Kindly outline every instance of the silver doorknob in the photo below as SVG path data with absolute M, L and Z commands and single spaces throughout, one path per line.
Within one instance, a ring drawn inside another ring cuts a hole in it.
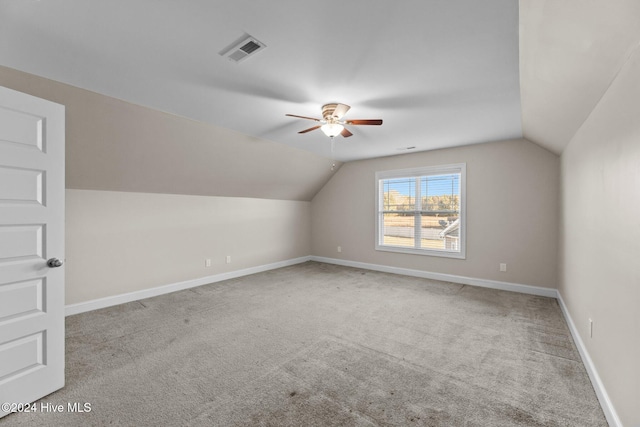
M 59 267 L 63 265 L 63 262 L 56 258 L 52 258 L 47 261 L 47 266 L 51 268 L 55 268 Z

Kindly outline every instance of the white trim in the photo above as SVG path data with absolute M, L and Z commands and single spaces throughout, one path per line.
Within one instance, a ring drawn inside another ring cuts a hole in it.
M 557 299 L 570 331 L 588 374 L 608 423 L 612 427 L 623 427 L 615 409 L 580 336 L 559 291 L 555 289 L 483 279 L 381 265 L 361 262 L 314 256 L 305 256 L 249 268 L 166 285 L 65 306 L 65 315 L 68 316 L 156 296 L 203 285 L 231 279 L 289 266 L 305 262 L 312 261 L 383 272 L 450 282 L 468 285 L 548 297 Z
M 598 374 L 595 366 L 592 361 L 581 337 L 572 319 L 561 295 L 558 290 L 557 295 L 558 301 L 570 331 L 588 374 L 607 421 L 611 427 L 624 427 L 618 416 L 606 390 Z
M 607 421 L 611 427 L 623 427 L 615 409 L 580 336 L 559 291 L 553 288 L 548 288 L 483 279 L 417 270 L 338 259 L 314 256 L 310 256 L 312 261 L 384 272 L 444 281 L 469 285 L 555 298 L 558 300 L 561 309 L 594 389 Z
M 554 298 L 557 298 L 557 290 L 553 288 L 549 288 L 484 279 L 473 278 L 469 277 L 439 273 L 381 265 L 361 262 L 315 256 L 311 256 L 311 260 L 314 261 L 345 266 L 365 269 L 409 276 L 431 279 L 469 285 L 509 291 Z
M 390 252 L 409 254 L 428 256 L 451 258 L 458 259 L 466 259 L 466 255 L 460 252 L 448 251 L 449 250 L 418 249 L 410 247 L 395 246 L 387 245 L 383 245 L 377 244 L 375 248 L 377 251 Z
M 314 256 L 305 256 L 249 268 L 166 285 L 65 306 L 65 315 L 68 316 L 134 301 L 217 282 L 311 261 L 403 275 L 450 282 L 468 285 L 548 297 L 557 299 L 570 331 L 588 374 L 608 423 L 612 427 L 623 427 L 615 409 L 580 336 L 559 291 L 555 289 L 483 279 L 381 265 L 361 262 Z
M 427 175 L 435 175 L 453 173 L 459 173 L 461 168 L 466 168 L 466 163 L 458 163 L 442 165 L 434 165 L 415 167 L 411 168 L 380 171 L 376 171 L 376 179 L 400 178 Z
M 97 299 L 79 303 L 67 305 L 65 308 L 65 316 L 67 316 L 108 307 L 178 291 L 221 281 L 249 275 L 302 263 L 311 260 L 311 256 L 306 256 L 263 265 L 230 272 L 217 274 L 200 278 L 156 287 Z

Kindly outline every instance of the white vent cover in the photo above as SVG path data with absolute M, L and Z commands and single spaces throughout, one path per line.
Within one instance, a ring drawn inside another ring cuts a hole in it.
M 264 49 L 266 45 L 250 35 L 245 34 L 242 38 L 220 52 L 220 54 L 235 62 L 240 62 L 252 55 Z

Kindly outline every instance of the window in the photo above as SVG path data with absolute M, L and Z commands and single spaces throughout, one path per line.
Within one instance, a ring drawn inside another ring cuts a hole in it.
M 377 195 L 376 250 L 400 252 L 458 258 L 465 258 L 465 180 L 466 164 L 454 164 L 443 166 L 427 167 L 412 169 L 376 172 Z

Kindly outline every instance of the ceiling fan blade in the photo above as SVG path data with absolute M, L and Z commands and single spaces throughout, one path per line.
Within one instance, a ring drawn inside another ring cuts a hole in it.
M 341 119 L 348 111 L 351 107 L 349 105 L 343 104 L 337 104 L 335 109 L 332 115 L 334 118 Z
M 353 134 L 345 127 L 340 134 L 345 138 L 352 136 Z
M 319 124 L 318 126 L 316 126 L 306 129 L 297 133 L 301 134 L 306 133 L 317 129 L 321 127 Z
M 290 114 L 285 114 L 285 116 L 293 117 L 298 118 L 306 119 L 316 121 L 318 122 L 322 120 L 319 119 L 310 117 L 296 115 Z
M 345 121 L 345 124 L 354 125 L 380 125 L 384 122 L 383 121 L 382 119 L 356 119 L 352 120 L 349 120 Z

